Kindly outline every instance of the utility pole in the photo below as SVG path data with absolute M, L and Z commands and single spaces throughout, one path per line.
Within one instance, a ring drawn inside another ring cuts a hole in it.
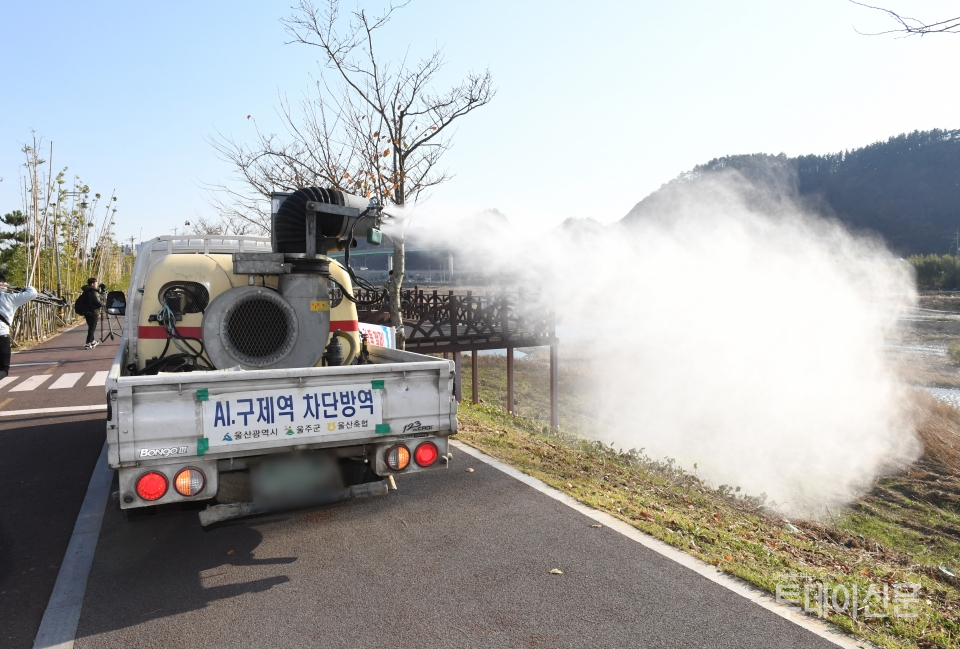
M 133 257 L 135 261 L 131 261 L 131 273 L 132 271 L 132 267 L 135 265 L 136 253 L 134 246 L 135 237 L 132 235 L 129 237 L 130 245 L 129 251 L 130 249 L 129 255 Z M 124 256 L 124 269 L 126 264 L 126 256 Z
M 62 289 L 61 271 L 59 250 L 58 227 L 58 216 L 60 203 L 59 196 L 54 208 L 53 235 L 54 251 L 56 268 L 57 284 L 57 293 L 58 297 L 63 296 Z
M 25 218 L 23 227 L 24 229 L 24 239 L 26 256 L 25 257 L 25 286 L 32 286 L 30 270 L 31 266 L 30 262 L 31 258 L 30 233 L 30 223 L 31 213 L 25 186 L 24 189 L 24 198 Z

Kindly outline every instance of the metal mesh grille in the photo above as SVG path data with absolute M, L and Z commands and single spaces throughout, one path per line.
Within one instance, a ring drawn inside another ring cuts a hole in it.
M 290 327 L 288 321 L 288 315 L 280 305 L 270 299 L 252 298 L 238 303 L 226 314 L 224 328 L 229 344 L 233 349 L 253 364 L 268 364 L 287 348 L 290 338 Z
M 179 314 L 192 313 L 202 313 L 209 303 L 209 293 L 204 285 L 196 282 L 182 281 L 164 283 L 159 292 L 159 299 L 161 303 L 166 303 L 172 311 Z

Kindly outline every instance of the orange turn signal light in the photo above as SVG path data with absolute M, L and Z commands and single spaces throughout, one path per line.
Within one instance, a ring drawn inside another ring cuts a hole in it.
M 411 457 L 409 449 L 403 445 L 399 444 L 388 449 L 385 455 L 385 461 L 389 468 L 393 470 L 398 471 L 405 469 L 409 464 Z
M 193 468 L 186 468 L 179 472 L 176 476 L 174 483 L 175 488 L 178 493 L 184 496 L 189 497 L 196 495 L 204 488 L 205 482 L 205 477 L 203 473 L 197 469 Z

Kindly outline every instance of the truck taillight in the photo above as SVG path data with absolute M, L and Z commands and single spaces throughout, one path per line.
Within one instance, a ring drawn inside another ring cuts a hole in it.
M 174 483 L 176 491 L 180 494 L 188 497 L 196 495 L 203 489 L 205 482 L 205 477 L 203 473 L 197 469 L 193 468 L 187 468 L 179 472 L 176 476 Z
M 428 467 L 435 463 L 438 457 L 438 448 L 434 443 L 428 441 L 420 444 L 416 449 L 414 453 L 414 461 L 421 467 Z
M 166 478 L 163 474 L 152 471 L 143 475 L 137 480 L 136 489 L 139 496 L 143 499 L 149 501 L 153 501 L 159 499 L 166 493 L 168 486 L 168 482 Z
M 385 462 L 392 470 L 399 471 L 404 469 L 408 466 L 410 459 L 410 451 L 405 445 L 397 445 L 388 449 L 385 455 Z

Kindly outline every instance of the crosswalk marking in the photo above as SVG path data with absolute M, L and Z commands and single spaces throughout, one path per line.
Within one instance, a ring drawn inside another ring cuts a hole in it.
M 48 389 L 61 389 L 70 388 L 74 386 L 84 374 L 82 371 L 78 373 L 66 373 L 60 376 Z
M 88 383 L 84 383 L 83 378 L 87 372 L 75 372 L 58 375 L 50 374 L 42 374 L 26 376 L 22 375 L 8 376 L 0 380 L 0 391 L 20 380 L 19 384 L 9 388 L 9 392 L 22 391 L 31 391 L 40 387 L 50 379 L 56 377 L 55 381 L 46 387 L 50 389 L 65 389 L 77 387 L 104 387 L 109 370 L 94 372 Z
M 51 378 L 51 375 L 42 374 L 40 375 L 34 375 L 27 378 L 22 382 L 10 389 L 10 392 L 19 391 L 31 391 L 35 389 L 47 380 Z

